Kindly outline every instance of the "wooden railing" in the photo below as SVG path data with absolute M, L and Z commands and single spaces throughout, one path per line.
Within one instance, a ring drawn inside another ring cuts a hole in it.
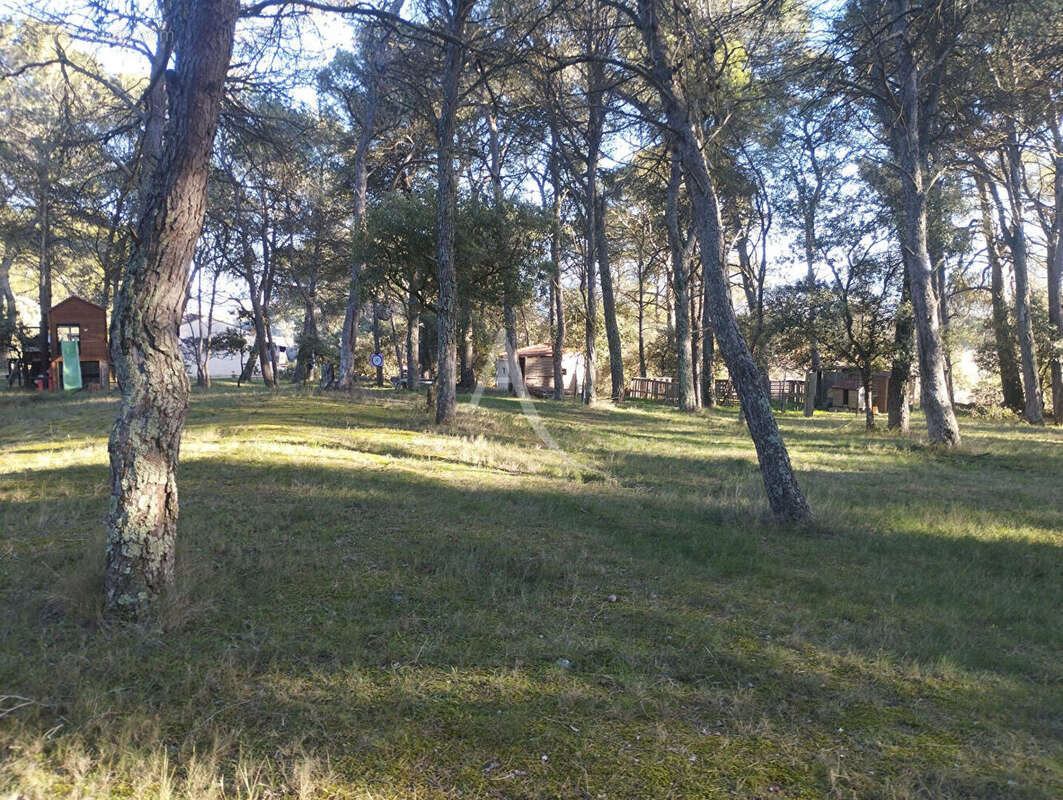
M 678 385 L 670 378 L 649 378 L 635 377 L 631 379 L 627 394 L 628 399 L 639 399 L 664 401 L 674 404 L 678 404 Z
M 627 399 L 667 402 L 674 405 L 678 404 L 678 383 L 670 378 L 649 378 L 633 377 L 630 382 L 627 392 Z M 781 409 L 788 409 L 803 406 L 805 395 L 805 385 L 803 381 L 793 380 L 769 382 L 772 406 Z M 717 403 L 724 405 L 738 404 L 737 393 L 729 379 L 717 379 L 714 384 Z

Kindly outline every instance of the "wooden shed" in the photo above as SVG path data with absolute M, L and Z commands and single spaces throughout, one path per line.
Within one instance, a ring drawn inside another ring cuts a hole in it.
M 78 341 L 79 357 L 83 385 L 87 388 L 108 387 L 110 377 L 110 357 L 108 343 L 106 313 L 104 308 L 74 295 L 51 308 L 48 317 L 52 383 L 53 388 L 62 388 L 62 368 L 61 341 Z
M 516 356 L 529 393 L 543 395 L 552 394 L 554 377 L 554 358 L 552 346 L 548 344 L 539 344 L 517 350 Z M 564 350 L 562 357 L 563 394 L 577 395 L 583 387 L 585 358 L 581 352 L 574 350 Z M 496 363 L 496 387 L 500 389 L 510 389 L 510 382 L 507 356 L 504 352 L 499 354 Z
M 836 370 L 821 373 L 821 392 L 827 401 L 826 408 L 836 410 L 864 411 L 866 405 L 862 380 L 859 370 L 849 367 L 843 367 Z M 885 411 L 889 385 L 890 373 L 885 371 L 878 371 L 871 374 L 871 405 L 879 412 Z

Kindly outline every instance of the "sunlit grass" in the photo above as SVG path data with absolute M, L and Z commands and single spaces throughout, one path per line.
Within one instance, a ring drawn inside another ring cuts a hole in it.
M 107 625 L 100 602 L 111 398 L 0 394 L 0 693 L 25 699 L 0 701 L 0 797 L 260 798 L 633 797 L 1057 798 L 1063 795 L 1063 438 L 1059 431 L 966 420 L 960 452 L 937 451 L 919 440 L 862 431 L 862 420 L 847 415 L 781 416 L 795 467 L 820 520 L 813 535 L 777 530 L 767 516 L 753 450 L 732 409 L 691 416 L 651 405 L 585 410 L 572 403 L 536 405 L 544 424 L 566 455 L 545 448 L 512 399 L 486 396 L 477 410 L 465 404 L 453 429 L 434 427 L 421 398 L 221 389 L 194 395 L 182 450 L 179 583 L 150 626 Z

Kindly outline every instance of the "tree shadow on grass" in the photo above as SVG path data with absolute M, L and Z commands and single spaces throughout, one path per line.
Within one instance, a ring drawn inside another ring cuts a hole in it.
M 794 796 L 827 791 L 827 755 L 846 755 L 855 791 L 876 796 L 868 770 L 938 782 L 941 796 L 1052 796 L 1060 786 L 1047 765 L 1059 756 L 1060 662 L 1063 548 L 1036 542 L 857 532 L 822 538 L 798 537 L 708 511 L 691 500 L 560 482 L 547 488 L 502 475 L 476 486 L 430 474 L 279 461 L 259 465 L 209 456 L 182 464 L 181 571 L 202 607 L 173 630 L 85 629 L 71 615 L 41 614 L 64 570 L 78 570 L 87 528 L 101 524 L 103 465 L 38 471 L 22 478 L 64 490 L 47 501 L 55 514 L 42 525 L 10 525 L 40 512 L 40 501 L 8 502 L 2 512 L 3 529 L 21 557 L 0 562 L 6 622 L 0 682 L 10 692 L 44 700 L 18 735 L 32 738 L 63 721 L 62 735 L 107 739 L 109 721 L 143 713 L 161 721 L 163 741 L 207 740 L 219 730 L 238 730 L 242 749 L 260 759 L 297 745 L 326 756 L 350 780 L 444 794 L 459 785 L 474 794 L 526 797 L 584 792 L 584 778 L 626 797 L 763 791 L 776 784 Z M 649 470 L 674 471 L 682 465 L 659 461 Z

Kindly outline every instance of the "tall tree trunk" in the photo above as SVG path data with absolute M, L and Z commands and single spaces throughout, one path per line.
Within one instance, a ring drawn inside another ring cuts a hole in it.
M 675 321 L 675 334 L 677 358 L 678 403 L 681 411 L 695 411 L 698 405 L 695 388 L 692 355 L 688 255 L 684 248 L 680 231 L 678 206 L 682 177 L 682 169 L 677 148 L 674 142 L 669 146 L 670 160 L 670 170 L 666 201 L 666 226 L 671 257 L 672 288 L 674 293 Z
M 318 340 L 318 331 L 314 306 L 314 298 L 312 293 L 308 293 L 304 300 L 304 316 L 296 364 L 293 376 L 293 382 L 303 385 L 314 378 L 315 361 L 314 347 Z
M 38 287 L 38 296 L 40 312 L 40 326 L 38 336 L 38 345 L 41 361 L 41 372 L 46 374 L 50 367 L 49 336 L 49 315 L 52 304 L 52 269 L 50 248 L 51 244 L 50 174 L 50 152 L 46 150 L 41 154 L 38 172 Z M 58 376 L 52 376 L 52 380 L 58 385 Z
M 517 319 L 516 310 L 508 300 L 503 303 L 503 313 L 504 333 L 510 382 L 509 391 L 512 396 L 524 396 L 526 387 L 522 373 L 520 369 L 517 354 L 518 344 L 516 327 Z
M 320 235 L 315 235 L 311 258 L 311 271 L 305 288 L 297 282 L 304 301 L 304 315 L 301 335 L 298 344 L 296 363 L 292 378 L 293 382 L 302 385 L 313 379 L 316 366 L 316 350 L 319 343 L 319 336 L 315 309 L 317 302 L 318 277 L 322 244 Z M 315 231 L 319 230 L 319 210 L 316 206 L 311 213 L 311 225 Z
M 947 296 L 948 291 L 945 253 L 939 230 L 942 223 L 940 209 L 936 207 L 940 200 L 928 204 L 928 254 L 932 268 L 932 283 L 937 303 L 937 312 L 941 335 L 945 379 L 950 403 L 955 409 L 955 397 L 952 364 L 950 332 L 950 317 L 948 309 Z M 934 196 L 939 194 L 935 186 Z
M 639 377 L 647 378 L 647 366 L 645 346 L 645 285 L 645 264 L 640 253 L 637 269 L 637 326 L 639 369 Z
M 777 519 L 802 523 L 811 518 L 811 512 L 793 474 L 787 450 L 776 423 L 760 373 L 741 334 L 730 299 L 730 292 L 724 269 L 721 229 L 718 201 L 704 153 L 700 148 L 696 130 L 688 110 L 680 100 L 674 76 L 675 71 L 662 42 L 657 15 L 657 0 L 638 0 L 639 24 L 651 64 L 651 72 L 660 95 L 667 125 L 676 136 L 693 214 L 699 233 L 703 280 L 706 285 L 705 300 L 722 353 L 737 390 L 757 453 L 769 505 Z
M 210 389 L 211 379 L 209 366 L 211 355 L 211 340 L 213 332 L 213 313 L 216 305 L 217 293 L 218 273 L 216 269 L 212 272 L 210 297 L 208 306 L 206 330 L 205 335 L 202 329 L 202 291 L 200 282 L 199 303 L 199 335 L 197 339 L 201 345 L 197 348 L 198 353 L 197 372 L 202 378 L 202 386 Z M 202 274 L 200 270 L 200 281 Z
M 270 309 L 270 303 L 276 274 L 275 269 L 275 263 L 271 248 L 268 260 L 268 265 L 262 286 L 261 311 L 267 343 L 267 351 L 269 359 L 271 372 L 270 376 L 272 381 L 269 385 L 275 388 L 278 384 L 279 378 L 279 349 L 276 344 L 273 336 Z
M 456 418 L 457 350 L 456 335 L 457 285 L 455 262 L 456 180 L 454 162 L 456 118 L 459 99 L 459 83 L 465 59 L 463 39 L 466 19 L 473 6 L 472 0 L 455 0 L 447 24 L 448 37 L 443 46 L 444 65 L 441 80 L 442 91 L 439 115 L 436 121 L 437 155 L 437 257 L 438 293 L 437 315 L 438 331 L 438 368 L 436 378 L 436 423 L 451 424 Z
M 374 353 L 381 353 L 380 340 L 379 307 L 375 297 L 372 303 L 373 323 Z M 383 364 L 375 368 L 375 382 L 378 387 L 384 386 L 383 379 Z
M 340 358 L 338 388 L 343 389 L 351 389 L 355 376 L 354 356 L 357 343 L 357 336 L 361 315 L 360 288 L 359 289 L 361 271 L 364 266 L 359 257 L 355 257 L 352 267 L 344 319 L 341 329 Z
M 704 388 L 701 383 L 703 365 L 701 360 L 704 355 L 702 347 L 702 338 L 706 328 L 700 323 L 702 314 L 698 314 L 698 292 L 691 289 L 690 294 L 688 315 L 691 338 L 691 369 L 695 390 L 695 404 L 700 407 L 704 404 Z M 689 277 L 694 275 L 688 258 L 686 266 Z M 705 307 L 703 297 L 701 308 L 703 313 Z M 694 282 L 688 278 L 688 287 Z M 678 320 L 678 307 L 675 312 Z
M 1053 161 L 1054 171 L 1053 189 L 1054 201 L 1047 279 L 1048 313 L 1053 338 L 1057 342 L 1063 341 L 1063 259 L 1063 137 L 1057 117 L 1058 112 L 1052 107 L 1051 127 L 1055 152 Z M 1063 360 L 1057 348 L 1051 354 L 1050 367 L 1052 394 L 1053 420 L 1055 425 L 1063 425 Z
M 991 289 L 992 323 L 1004 406 L 1018 413 L 1022 412 L 1025 404 L 1016 351 L 1016 341 L 1009 317 L 1004 271 L 997 244 L 985 179 L 980 175 L 976 177 L 981 209 L 981 227 L 991 274 Z
M 5 239 L 3 256 L 0 260 L 0 362 L 7 364 L 18 323 L 18 314 L 14 294 L 10 284 L 10 269 L 16 256 L 17 251 L 12 239 Z M 20 387 L 23 383 L 23 371 L 20 365 L 8 373 L 9 386 L 17 382 Z
M 585 370 L 582 399 L 585 405 L 594 405 L 597 399 L 597 354 L 596 350 L 597 330 L 596 267 L 596 262 L 593 233 L 588 233 L 586 242 L 585 271 Z M 593 230 L 594 209 L 589 207 L 593 204 L 588 201 L 585 215 L 588 228 Z
M 552 188 L 552 207 L 550 253 L 550 290 L 553 315 L 552 343 L 553 361 L 553 395 L 556 400 L 562 399 L 565 391 L 563 362 L 566 333 L 566 327 L 561 279 L 562 189 L 559 159 L 556 151 L 559 146 L 556 125 L 552 119 L 551 130 L 551 153 L 549 166 Z
M 815 329 L 816 323 L 813 296 L 816 285 L 815 258 L 816 241 L 815 222 L 816 204 L 818 203 L 819 189 L 817 188 L 815 201 L 806 206 L 804 217 L 803 246 L 806 264 L 806 280 L 810 299 L 808 316 L 810 357 L 810 376 L 806 384 L 806 394 L 803 411 L 804 417 L 812 417 L 815 409 L 819 402 L 821 361 L 818 341 Z
M 419 356 L 420 348 L 420 310 L 416 299 L 411 292 L 407 304 L 406 362 L 407 368 L 407 375 L 406 388 L 410 391 L 419 391 L 419 382 L 421 377 Z
M 520 366 L 517 354 L 518 344 L 516 334 L 516 313 L 512 306 L 507 304 L 504 308 L 505 343 L 507 362 L 507 369 L 509 377 L 509 391 L 512 396 L 522 397 L 526 396 L 526 387 L 523 373 Z
M 518 276 L 511 264 L 504 275 L 503 298 L 503 317 L 506 352 L 509 380 L 509 391 L 512 396 L 526 396 L 526 386 L 516 353 L 518 348 L 516 327 L 517 317 L 515 305 L 517 293 Z M 488 141 L 493 202 L 497 214 L 501 214 L 503 209 L 502 162 L 502 150 L 498 125 L 498 106 L 497 99 L 493 94 L 491 111 L 487 115 L 489 137 Z
M 1025 222 L 1022 204 L 1022 168 L 1021 154 L 1013 121 L 1011 122 L 1008 142 L 1004 150 L 1005 186 L 1009 201 L 1011 220 L 1008 226 L 1001 210 L 1002 225 L 1012 258 L 1015 281 L 1015 315 L 1023 380 L 1025 403 L 1022 416 L 1029 424 L 1044 425 L 1043 404 L 1030 309 L 1031 301 L 1028 261 L 1028 247 L 1024 226 Z
M 403 360 L 403 343 L 400 339 L 397 332 L 395 323 L 394 314 L 392 314 L 389 319 L 391 333 L 392 345 L 396 360 L 396 364 L 401 376 L 401 367 Z
M 927 422 L 928 437 L 932 443 L 952 446 L 960 443 L 960 432 L 948 393 L 937 303 L 932 283 L 932 268 L 927 248 L 927 200 L 925 188 L 926 159 L 921 139 L 920 118 L 919 75 L 909 39 L 910 0 L 890 0 L 893 34 L 897 53 L 900 108 L 884 110 L 894 157 L 900 169 L 904 212 L 899 215 L 904 247 L 910 256 L 907 261 L 918 347 L 924 411 Z
M 252 316 L 255 329 L 255 343 L 264 385 L 271 388 L 276 385 L 272 359 L 269 349 L 269 341 L 259 286 L 253 272 L 249 267 L 246 275 L 252 307 Z
M 609 355 L 611 386 L 611 398 L 613 403 L 623 403 L 625 386 L 620 334 L 616 316 L 616 308 L 605 223 L 605 200 L 603 195 L 599 194 L 597 212 L 595 216 L 595 243 L 597 252 L 602 293 L 603 313 L 606 330 Z
M 701 402 L 704 407 L 713 408 L 717 406 L 715 379 L 714 375 L 715 371 L 715 343 L 713 333 L 713 319 L 711 311 L 712 305 L 708 296 L 708 288 L 704 289 L 701 312 L 701 329 L 703 333 L 701 344 L 701 368 L 700 372 Z M 722 252 L 721 254 L 721 270 L 724 266 Z
M 585 339 L 586 355 L 583 400 L 586 405 L 593 405 L 597 399 L 597 286 L 597 249 L 596 242 L 598 227 L 596 219 L 599 207 L 597 174 L 604 120 L 603 91 L 601 87 L 604 82 L 602 65 L 596 61 L 588 65 L 589 73 L 587 92 L 588 98 L 588 107 L 586 172 L 584 178 L 584 212 L 586 231 L 585 274 Z M 591 28 L 587 27 L 588 51 L 593 49 Z
M 870 365 L 865 363 L 861 368 L 861 377 L 864 394 L 865 418 L 865 426 L 868 431 L 874 430 L 875 426 L 874 406 L 872 400 L 872 386 L 871 379 L 872 373 Z
M 912 374 L 914 339 L 914 321 L 911 309 L 911 295 L 908 275 L 909 271 L 906 266 L 902 281 L 902 291 L 895 321 L 894 336 L 894 352 L 887 392 L 887 428 L 907 435 L 910 430 L 910 411 L 908 398 Z M 908 254 L 902 248 L 902 257 L 907 263 Z
M 0 327 L 7 338 L 4 344 L 10 344 L 10 339 L 15 329 L 17 322 L 17 310 L 15 298 L 10 282 L 10 269 L 14 262 L 17 252 L 16 245 L 10 240 L 5 240 L 3 256 L 0 260 Z
M 184 307 L 189 265 L 201 230 L 206 201 L 206 182 L 239 8 L 237 0 L 201 0 L 189 3 L 171 24 L 174 37 L 175 80 L 168 81 L 169 110 L 164 149 L 141 209 L 138 231 L 120 289 L 111 328 L 111 345 L 121 396 L 117 418 L 110 438 L 111 492 L 106 565 L 106 605 L 111 612 L 139 617 L 159 591 L 173 580 L 178 500 L 176 474 L 182 429 L 186 415 L 189 387 L 179 350 L 177 331 Z
M 464 308 L 460 316 L 461 346 L 459 353 L 459 368 L 460 380 L 459 384 L 463 389 L 468 390 L 475 388 L 476 380 L 474 369 L 474 343 L 472 317 L 471 309 Z
M 675 311 L 673 303 L 673 295 L 671 291 L 664 292 L 666 323 L 666 335 L 668 339 L 669 349 L 675 349 Z M 674 281 L 674 277 L 671 273 L 670 261 L 666 268 L 666 277 L 668 285 L 671 286 Z M 692 289 L 691 281 L 693 280 L 693 276 L 688 274 L 688 286 Z
M 276 386 L 272 359 L 269 352 L 269 339 L 266 328 L 263 298 L 268 279 L 268 252 L 263 252 L 264 267 L 261 282 L 255 274 L 255 264 L 257 257 L 252 247 L 247 225 L 240 225 L 239 234 L 244 278 L 247 284 L 252 310 L 252 320 L 255 330 L 254 348 L 249 356 L 250 363 L 257 354 L 264 385 L 268 387 Z M 242 188 L 233 177 L 234 216 L 240 220 L 242 204 Z M 253 365 L 249 363 L 245 368 L 248 381 L 253 373 Z
M 361 115 L 359 136 L 352 161 L 352 215 L 355 231 L 359 239 L 364 235 L 368 174 L 368 156 L 376 131 L 376 120 L 380 103 L 382 76 L 379 62 L 384 42 L 384 33 L 375 30 L 370 33 L 370 38 L 366 45 L 365 66 L 365 97 Z M 339 389 L 350 389 L 353 384 L 355 373 L 354 355 L 356 347 L 361 305 L 360 277 L 365 267 L 359 240 L 352 258 L 347 301 L 341 335 L 338 382 Z M 388 12 L 396 15 L 401 8 L 402 0 L 391 0 Z

